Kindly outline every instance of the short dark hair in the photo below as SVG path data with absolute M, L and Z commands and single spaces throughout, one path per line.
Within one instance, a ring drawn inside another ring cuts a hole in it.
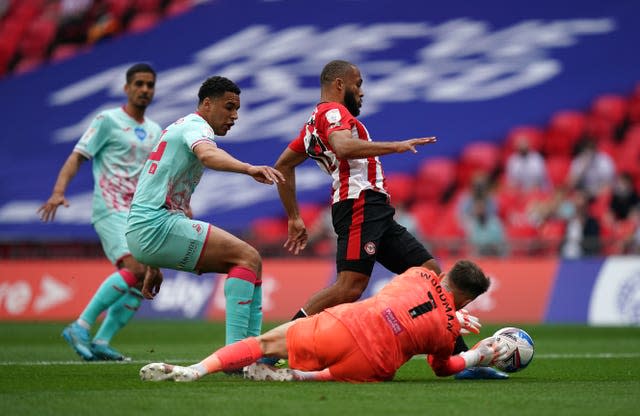
M 226 92 L 231 92 L 240 95 L 241 91 L 239 87 L 232 81 L 227 78 L 220 76 L 212 76 L 203 82 L 198 92 L 199 104 L 201 104 L 205 98 L 216 98 L 222 96 Z
M 156 72 L 150 65 L 146 63 L 137 63 L 132 66 L 127 70 L 126 75 L 126 80 L 127 84 L 131 83 L 135 74 L 138 73 L 149 73 L 153 74 L 155 80 L 156 76 Z
M 321 73 L 320 77 L 320 81 L 321 85 L 325 85 L 331 82 L 337 78 L 344 76 L 352 67 L 356 66 L 350 62 L 343 60 L 334 60 L 326 64 Z
M 457 289 L 474 298 L 487 291 L 490 285 L 490 279 L 487 277 L 479 266 L 473 262 L 468 260 L 458 260 L 448 274 L 450 279 L 450 280 Z

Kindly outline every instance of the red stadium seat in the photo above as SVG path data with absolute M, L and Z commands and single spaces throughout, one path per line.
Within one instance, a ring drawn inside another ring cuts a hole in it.
M 640 124 L 631 127 L 626 133 L 621 147 L 619 148 L 625 152 L 629 152 L 636 153 L 640 152 Z
M 560 155 L 569 156 L 573 150 L 573 146 L 584 133 L 585 129 L 586 119 L 585 115 L 577 111 L 563 110 L 554 114 L 551 119 L 544 139 L 543 150 L 546 155 Z
M 415 196 L 418 201 L 441 201 L 445 192 L 456 184 L 457 169 L 456 162 L 451 159 L 442 157 L 434 158 L 426 159 L 422 162 L 418 171 L 415 187 Z
M 460 158 L 459 169 L 459 180 L 462 186 L 468 185 L 476 172 L 484 172 L 492 175 L 498 168 L 501 161 L 501 153 L 500 149 L 495 143 L 489 142 L 475 142 L 467 145 L 463 150 Z
M 550 180 L 554 187 L 562 186 L 566 183 L 568 176 L 571 163 L 571 159 L 567 156 L 555 155 L 547 158 L 546 163 L 547 172 Z
M 8 66 L 14 57 L 17 50 L 17 44 L 12 42 L 6 42 L 2 41 L 4 42 L 0 42 L 0 73 L 3 73 L 8 67 Z
M 628 107 L 628 103 L 625 97 L 618 95 L 608 94 L 610 95 L 603 95 L 595 99 L 592 105 L 591 111 L 593 116 L 603 119 L 615 124 L 619 124 L 626 118 Z
M 136 10 L 141 13 L 160 13 L 163 8 L 163 0 L 136 0 L 133 2 Z
M 606 190 L 596 197 L 590 205 L 589 207 L 589 211 L 592 216 L 602 222 L 604 218 L 605 214 L 609 209 L 611 197 L 611 193 L 610 190 Z
M 55 62 L 64 60 L 69 58 L 78 54 L 80 50 L 86 50 L 82 45 L 74 44 L 68 43 L 70 44 L 61 44 L 56 47 L 53 51 L 51 55 L 51 60 Z
M 129 24 L 128 29 L 130 32 L 137 33 L 145 31 L 153 27 L 157 24 L 160 19 L 160 15 L 156 13 L 147 12 L 145 13 L 139 13 L 135 15 Z
M 543 246 L 544 254 L 551 255 L 557 254 L 559 251 L 561 243 L 564 238 L 566 225 L 564 221 L 556 220 L 551 220 L 544 223 L 540 228 L 538 234 Z
M 544 130 L 536 126 L 516 126 L 509 131 L 505 143 L 504 149 L 507 156 L 511 154 L 515 149 L 515 144 L 520 137 L 525 137 L 529 139 L 530 148 L 537 151 L 541 151 L 544 143 Z
M 44 61 L 42 58 L 34 57 L 30 57 L 28 58 L 24 58 L 20 60 L 14 69 L 14 73 L 19 74 L 30 72 L 36 69 L 42 65 Z
M 415 181 L 415 177 L 412 175 L 404 173 L 395 173 L 387 175 L 386 186 L 390 194 L 391 202 L 394 206 L 406 205 L 412 201 L 414 197 Z
M 251 226 L 251 234 L 253 239 L 263 244 L 284 244 L 287 238 L 288 233 L 287 220 L 280 218 L 272 218 L 268 217 L 266 218 L 261 218 L 254 220 Z
M 166 8 L 165 12 L 166 16 L 173 16 L 178 15 L 184 13 L 189 10 L 193 7 L 193 0 L 173 0 Z
M 131 0 L 105 0 L 106 5 L 107 3 L 108 10 L 112 18 L 118 20 L 122 19 L 125 15 L 129 13 L 132 8 Z
M 444 206 L 439 207 L 434 220 L 431 225 L 425 224 L 421 228 L 426 239 L 437 244 L 437 249 L 433 254 L 437 256 L 450 256 L 454 255 L 458 256 L 465 255 L 467 249 L 464 230 L 458 222 L 455 201 Z
M 625 172 L 630 173 L 634 181 L 640 179 L 640 125 L 635 125 L 626 132 L 623 142 L 615 149 L 613 157 L 618 173 Z
M 301 217 L 304 222 L 307 229 L 308 230 L 319 220 L 325 209 L 325 206 L 317 204 L 309 203 L 299 203 L 299 213 Z M 328 206 L 328 201 L 326 206 Z
M 629 115 L 629 119 L 631 123 L 639 123 L 640 121 L 640 95 L 636 96 L 635 96 L 630 100 L 628 113 Z
M 589 115 L 586 120 L 585 127 L 585 133 L 590 137 L 598 141 L 604 141 L 612 139 L 614 135 L 617 125 L 611 120 L 593 115 Z
M 48 53 L 49 49 L 53 42 L 57 31 L 57 22 L 44 18 L 33 21 L 28 27 L 20 44 L 20 52 L 23 57 L 27 59 L 34 58 L 45 58 Z
M 444 210 L 440 205 L 435 202 L 421 202 L 413 205 L 410 211 L 414 218 L 416 219 L 417 225 L 420 231 L 421 235 L 428 236 L 438 223 L 440 219 L 439 216 Z

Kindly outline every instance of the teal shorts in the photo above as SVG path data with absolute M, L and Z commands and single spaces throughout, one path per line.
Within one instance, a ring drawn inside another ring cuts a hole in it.
M 114 212 L 100 219 L 93 224 L 96 231 L 99 237 L 104 251 L 108 259 L 115 265 L 124 257 L 130 254 L 125 235 L 127 216 L 127 212 Z
M 135 227 L 127 229 L 126 238 L 131 254 L 142 263 L 156 267 L 193 272 L 197 272 L 196 267 L 203 249 L 206 243 L 210 225 L 205 222 L 190 219 L 182 214 L 169 214 L 143 224 L 138 223 Z

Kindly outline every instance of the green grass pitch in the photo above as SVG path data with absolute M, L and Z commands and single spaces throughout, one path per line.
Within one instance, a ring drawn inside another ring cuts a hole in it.
M 186 364 L 197 362 L 223 343 L 223 324 L 203 321 L 153 321 L 135 320 L 114 339 L 114 346 L 134 357 L 133 363 L 83 363 L 60 337 L 63 323 L 16 323 L 0 322 L 0 415 L 241 415 L 492 415 L 640 415 L 640 328 L 592 328 L 584 326 L 545 326 L 519 325 L 531 334 L 536 344 L 536 355 L 530 367 L 504 381 L 457 381 L 452 378 L 436 378 L 422 358 L 414 358 L 399 370 L 393 382 L 366 384 L 255 382 L 221 374 L 212 375 L 193 383 L 141 382 L 138 377 L 138 369 L 147 362 L 164 361 Z M 489 336 L 498 326 L 484 326 L 482 335 Z M 467 339 L 470 346 L 480 338 L 475 336 Z

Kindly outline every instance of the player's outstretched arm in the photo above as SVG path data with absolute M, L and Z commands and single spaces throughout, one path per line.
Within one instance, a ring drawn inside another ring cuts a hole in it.
M 194 148 L 194 152 L 203 165 L 213 170 L 233 172 L 246 174 L 253 177 L 257 182 L 268 184 L 273 184 L 284 180 L 280 172 L 269 166 L 255 166 L 241 161 L 235 158 L 225 151 L 212 144 L 207 143 L 203 143 L 198 145 Z
M 296 187 L 295 168 L 307 159 L 306 153 L 298 153 L 286 148 L 276 162 L 275 167 L 284 176 L 284 181 L 277 183 L 278 190 L 281 202 L 287 214 L 288 220 L 288 236 L 284 246 L 287 250 L 295 255 L 299 254 L 306 247 L 308 240 L 308 233 L 305 224 L 299 214 L 299 209 L 296 197 Z
M 479 342 L 471 349 L 460 354 L 443 358 L 436 357 L 431 355 L 427 357 L 428 362 L 437 376 L 443 377 L 455 374 L 467 368 L 481 366 L 485 367 L 490 366 L 495 362 L 504 359 L 508 353 L 508 348 L 506 344 L 500 343 L 496 343 L 493 337 L 483 339 Z
M 69 183 L 74 178 L 83 162 L 87 159 L 79 153 L 74 151 L 69 156 L 63 165 L 59 173 L 51 195 L 47 201 L 37 211 L 40 216 L 41 220 L 45 222 L 54 220 L 57 209 L 60 205 L 69 206 L 69 202 L 65 197 L 65 193 Z
M 393 153 L 403 153 L 409 151 L 413 153 L 417 153 L 417 147 L 428 144 L 434 143 L 438 140 L 434 137 L 427 137 L 410 139 L 401 141 L 379 142 L 368 141 L 355 139 L 351 136 L 351 132 L 347 130 L 339 130 L 330 134 L 329 141 L 336 155 L 340 159 L 358 159 L 370 157 L 380 156 Z

